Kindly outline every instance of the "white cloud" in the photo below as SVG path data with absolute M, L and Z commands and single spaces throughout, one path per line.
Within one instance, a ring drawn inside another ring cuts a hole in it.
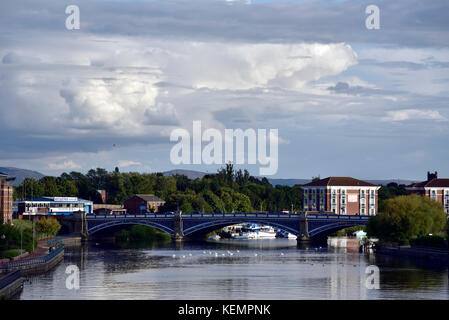
M 48 168 L 52 170 L 61 170 L 76 169 L 80 169 L 81 167 L 81 166 L 77 164 L 72 160 L 67 160 L 62 162 L 56 163 L 50 163 L 48 164 Z
M 402 109 L 404 110 L 388 111 L 386 116 L 381 118 L 384 121 L 395 121 L 418 120 L 429 120 L 444 121 L 448 120 L 438 112 L 440 111 L 433 110 L 429 110 L 407 109 Z
M 128 160 L 121 160 L 118 162 L 119 166 L 119 167 L 123 167 L 136 166 L 141 166 L 142 164 L 141 162 Z
M 327 44 L 312 43 L 280 44 L 202 43 L 194 42 L 184 44 L 177 53 L 173 52 L 173 57 L 167 65 L 169 76 L 176 73 L 181 74 L 182 78 L 177 77 L 175 81 L 182 81 L 187 85 L 197 88 L 206 88 L 222 90 L 244 90 L 262 87 L 281 87 L 285 89 L 302 89 L 307 82 L 319 80 L 323 77 L 338 74 L 357 63 L 357 55 L 351 47 L 343 43 Z

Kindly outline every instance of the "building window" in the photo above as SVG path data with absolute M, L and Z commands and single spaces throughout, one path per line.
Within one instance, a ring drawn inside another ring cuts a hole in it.
M 341 214 L 345 214 L 346 212 L 346 190 L 342 189 L 341 191 L 340 200 L 340 205 L 341 203 L 340 210 L 341 210 L 340 212 Z
M 431 199 L 436 200 L 437 198 L 436 191 L 435 190 L 431 190 Z
M 335 213 L 337 212 L 337 193 L 335 189 L 332 189 L 331 192 L 331 211 Z
M 320 189 L 320 210 L 323 211 L 325 210 L 325 196 L 324 189 Z
M 316 209 L 316 190 L 314 189 L 312 189 L 312 204 L 311 202 L 312 211 L 315 211 Z

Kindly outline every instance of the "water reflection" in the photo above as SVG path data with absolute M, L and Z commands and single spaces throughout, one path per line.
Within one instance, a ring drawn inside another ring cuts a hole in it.
M 78 247 L 66 248 L 65 260 L 50 273 L 32 278 L 25 284 L 20 299 L 27 299 L 294 299 L 448 299 L 448 269 L 423 269 L 410 262 L 346 251 L 341 249 L 330 249 L 310 246 L 298 248 L 295 240 L 277 239 L 275 240 L 253 240 L 239 241 L 225 240 L 214 242 L 159 243 L 140 249 L 122 249 L 111 246 L 91 244 Z M 74 263 L 80 267 L 80 289 L 76 291 L 65 289 L 65 267 Z M 365 268 L 373 263 L 380 267 L 380 290 L 367 289 L 365 285 L 366 277 Z

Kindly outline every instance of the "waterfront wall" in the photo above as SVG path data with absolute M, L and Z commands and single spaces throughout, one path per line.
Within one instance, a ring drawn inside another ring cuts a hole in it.
M 50 253 L 44 256 L 36 258 L 19 261 L 14 261 L 0 266 L 0 274 L 5 274 L 12 271 L 20 270 L 22 275 L 29 275 L 38 274 L 46 272 L 50 270 L 64 259 L 64 250 L 63 246 L 60 246 Z
M 9 299 L 13 297 L 22 291 L 24 278 L 21 277 L 21 273 L 19 269 L 16 271 L 12 272 L 0 277 L 0 300 L 7 299 Z
M 443 249 L 424 247 L 395 247 L 381 246 L 376 249 L 376 253 L 381 254 L 394 256 L 401 257 L 405 257 L 419 259 L 437 263 L 449 264 L 449 252 L 447 249 Z

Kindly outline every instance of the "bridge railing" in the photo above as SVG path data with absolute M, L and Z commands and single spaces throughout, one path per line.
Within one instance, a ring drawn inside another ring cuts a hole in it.
M 183 213 L 182 216 L 184 218 L 192 218 L 225 217 L 240 217 L 263 218 L 298 218 L 298 214 L 272 213 Z M 170 213 L 156 214 L 148 213 L 146 214 L 131 214 L 109 215 L 102 214 L 100 215 L 90 214 L 86 215 L 86 219 L 114 219 L 137 218 L 174 218 L 174 213 Z
M 208 218 L 212 217 L 237 218 L 241 217 L 258 218 L 298 218 L 300 214 L 290 213 L 183 213 L 182 218 Z M 86 215 L 86 219 L 118 219 L 141 218 L 173 218 L 175 214 L 173 213 L 144 213 L 142 214 L 128 214 L 112 215 L 100 214 L 102 215 L 90 214 Z M 333 220 L 337 219 L 362 220 L 368 220 L 371 216 L 359 215 L 349 215 L 327 214 L 307 214 L 307 219 L 326 219 Z
M 329 214 L 307 214 L 307 218 L 318 219 L 327 219 L 331 220 L 338 219 L 360 220 L 367 220 L 372 216 L 362 215 L 349 215 Z

